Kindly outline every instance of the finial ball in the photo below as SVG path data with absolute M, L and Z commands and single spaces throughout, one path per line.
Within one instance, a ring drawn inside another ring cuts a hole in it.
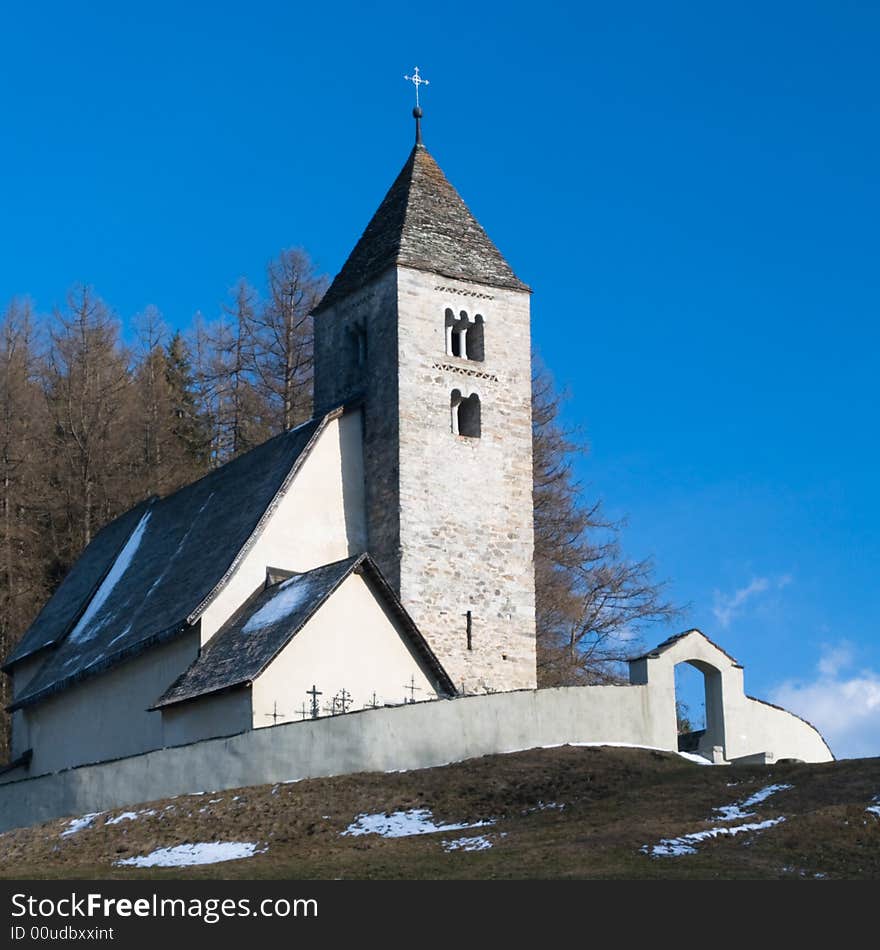
M 422 109 L 418 106 L 413 108 L 413 117 L 418 119 L 422 117 L 423 113 Z

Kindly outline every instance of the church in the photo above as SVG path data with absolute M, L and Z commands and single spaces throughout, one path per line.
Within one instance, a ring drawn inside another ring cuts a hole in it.
M 13 681 L 13 758 L 29 756 L 33 774 L 315 715 L 469 693 L 536 687 L 531 460 L 529 289 L 519 280 L 422 143 L 420 134 L 404 166 L 315 312 L 315 414 L 312 420 L 271 440 L 168 497 L 149 499 L 104 528 L 91 543 L 4 664 Z
M 720 762 L 757 755 L 825 760 L 831 755 L 818 733 L 796 717 L 744 695 L 741 665 L 695 630 L 631 662 L 631 685 L 537 690 L 532 489 L 530 290 L 517 276 L 423 145 L 419 107 L 415 108 L 416 141 L 400 172 L 314 313 L 315 411 L 311 421 L 279 435 L 167 497 L 148 499 L 103 528 L 83 553 L 2 667 L 13 681 L 13 760 L 2 781 L 8 783 L 179 747 L 205 746 L 220 737 L 305 729 L 331 719 L 358 720 L 345 741 L 364 744 L 372 713 L 402 715 L 433 708 L 439 722 L 470 703 L 466 728 L 450 728 L 449 744 L 503 751 L 534 736 L 632 741 L 677 749 L 672 671 L 675 662 L 690 662 L 706 673 L 707 727 L 697 751 Z M 509 719 L 513 706 L 488 705 L 516 693 L 534 723 Z M 432 761 L 423 729 L 418 761 Z M 500 738 L 503 729 L 520 729 L 515 739 Z

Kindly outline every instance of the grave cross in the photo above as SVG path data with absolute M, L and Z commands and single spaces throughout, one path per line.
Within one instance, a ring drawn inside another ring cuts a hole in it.
M 338 696 L 338 700 L 342 715 L 346 713 L 351 703 L 351 694 L 343 687 Z
M 311 718 L 319 718 L 319 706 L 317 697 L 322 695 L 322 691 L 317 691 L 316 687 L 314 684 L 311 690 L 306 691 L 306 694 L 311 696 Z
M 273 725 L 277 723 L 279 719 L 285 718 L 285 714 L 277 712 L 277 701 L 275 701 L 273 708 L 273 713 L 264 715 L 268 718 L 273 718 Z
M 411 683 L 403 687 L 410 692 L 410 698 L 405 700 L 405 702 L 410 703 L 416 703 L 414 696 L 415 691 L 421 691 L 421 688 L 415 687 L 414 678 L 414 674 L 411 678 Z

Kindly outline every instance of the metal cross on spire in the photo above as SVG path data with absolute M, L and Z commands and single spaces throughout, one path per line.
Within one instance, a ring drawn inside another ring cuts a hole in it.
M 420 108 L 419 97 L 419 85 L 430 85 L 429 81 L 420 76 L 419 67 L 415 66 L 412 76 L 408 75 L 404 76 L 405 80 L 412 82 L 415 86 L 416 108 Z
M 413 76 L 405 75 L 404 79 L 411 82 L 415 85 L 416 104 L 413 110 L 413 116 L 416 121 L 416 145 L 421 146 L 422 142 L 420 121 L 423 113 L 419 103 L 419 89 L 420 85 L 428 85 L 429 81 L 421 77 L 418 67 L 414 67 Z

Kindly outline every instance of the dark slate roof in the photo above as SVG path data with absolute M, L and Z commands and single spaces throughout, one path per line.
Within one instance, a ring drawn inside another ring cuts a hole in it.
M 95 537 L 60 584 L 55 593 L 46 603 L 24 636 L 6 659 L 4 669 L 58 642 L 76 622 L 95 592 L 152 499 L 138 505 L 103 528 Z
M 409 641 L 435 676 L 441 689 L 451 696 L 455 693 L 454 685 L 402 606 L 390 589 L 369 555 L 362 554 L 319 567 L 267 586 L 253 595 L 246 603 L 213 637 L 196 660 L 151 708 L 157 709 L 250 683 L 257 678 L 352 572 L 363 573 L 373 584 L 373 589 L 388 603 L 403 622 Z
M 416 145 L 358 242 L 316 309 L 317 313 L 379 276 L 394 264 L 431 272 L 443 276 L 504 288 L 528 291 L 528 287 L 518 278 L 424 146 Z
M 679 641 L 692 634 L 697 634 L 725 656 L 736 666 L 741 667 L 741 664 L 731 655 L 697 628 L 693 628 L 669 637 L 650 651 L 635 657 L 630 658 L 630 662 L 642 659 L 658 656 L 665 652 L 673 646 Z
M 92 549 L 106 533 L 99 534 L 38 618 L 41 633 L 33 641 L 46 639 L 58 645 L 9 709 L 28 705 L 69 685 L 138 654 L 151 645 L 170 639 L 196 620 L 258 534 L 280 495 L 285 491 L 317 435 L 334 412 L 275 437 L 171 495 L 139 506 L 106 529 L 108 539 L 113 537 L 115 557 L 107 552 L 112 545 L 104 540 L 93 556 Z M 94 588 L 97 575 L 103 576 L 92 598 L 84 602 L 82 591 Z M 31 641 L 33 630 L 26 635 L 25 642 Z

